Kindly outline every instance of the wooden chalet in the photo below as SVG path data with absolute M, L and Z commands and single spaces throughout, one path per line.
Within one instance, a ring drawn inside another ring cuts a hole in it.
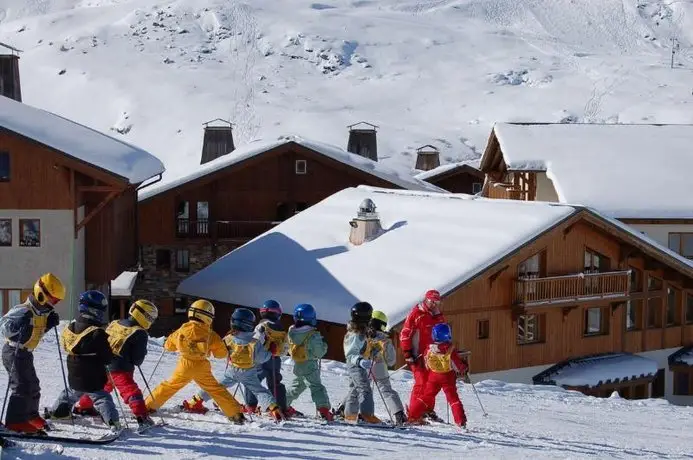
M 456 345 L 471 352 L 470 362 L 473 375 L 529 383 L 535 375 L 560 362 L 601 353 L 635 353 L 652 361 L 657 370 L 647 389 L 647 396 L 669 396 L 672 376 L 667 359 L 677 348 L 693 345 L 693 264 L 624 224 L 588 208 L 549 203 L 496 200 L 449 194 L 411 193 L 360 187 L 339 192 L 241 247 L 181 283 L 179 292 L 188 296 L 208 298 L 231 310 L 236 306 L 255 307 L 268 297 L 279 300 L 288 312 L 296 303 L 314 303 L 330 348 L 328 358 L 343 359 L 341 343 L 351 304 L 365 299 L 387 314 L 395 332 L 403 320 L 427 289 L 436 287 L 444 294 L 443 311 L 452 327 Z M 379 223 L 370 238 L 351 239 L 346 222 L 353 221 L 352 232 L 369 220 L 355 216 L 358 203 L 369 198 L 377 205 Z M 268 266 L 250 263 L 271 256 L 284 262 Z M 604 391 L 598 384 L 592 391 Z
M 406 189 L 444 191 L 432 185 L 413 178 L 406 172 L 400 173 L 374 161 L 333 146 L 289 135 L 270 142 L 253 142 L 230 153 L 205 162 L 195 173 L 157 188 L 146 190 L 139 197 L 139 237 L 142 253 L 142 271 L 132 296 L 155 299 L 160 309 L 160 319 L 157 323 L 155 333 L 166 333 L 184 320 L 189 300 L 175 292 L 182 280 L 207 266 L 222 256 L 339 190 L 361 184 Z M 264 260 L 254 262 L 261 265 L 277 262 L 269 256 Z M 220 324 L 228 324 L 228 317 L 219 315 Z
M 415 176 L 418 179 L 423 180 L 439 187 L 447 191 L 454 193 L 476 194 L 481 193 L 485 179 L 485 174 L 478 169 L 479 160 L 471 160 L 461 162 L 442 165 L 428 171 L 422 172 Z

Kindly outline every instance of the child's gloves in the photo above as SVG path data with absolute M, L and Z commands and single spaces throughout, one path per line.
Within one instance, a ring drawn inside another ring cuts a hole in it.
M 372 365 L 372 361 L 367 359 L 360 359 L 358 363 L 360 367 L 366 370 L 367 370 L 371 369 Z

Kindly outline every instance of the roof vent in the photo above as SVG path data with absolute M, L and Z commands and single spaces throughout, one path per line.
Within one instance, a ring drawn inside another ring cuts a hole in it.
M 349 238 L 349 242 L 357 246 L 372 240 L 376 238 L 382 233 L 382 229 L 379 217 L 376 211 L 375 203 L 370 199 L 364 199 L 358 208 L 357 217 L 349 222 L 351 228 Z
M 440 155 L 439 151 L 436 147 L 429 144 L 430 145 L 425 145 L 417 149 L 417 157 L 415 169 L 425 171 L 431 170 L 436 168 L 440 166 Z
M 205 123 L 202 153 L 200 164 L 204 164 L 214 160 L 231 152 L 235 149 L 233 137 L 233 124 L 229 121 L 221 119 L 215 119 Z
M 347 151 L 378 162 L 377 145 L 377 131 L 378 126 L 363 121 L 348 126 L 349 132 Z
M 22 51 L 0 42 L 0 46 L 9 50 L 10 54 L 0 54 L 0 95 L 16 100 L 14 101 L 22 102 L 21 89 L 19 71 L 19 57 L 18 53 Z

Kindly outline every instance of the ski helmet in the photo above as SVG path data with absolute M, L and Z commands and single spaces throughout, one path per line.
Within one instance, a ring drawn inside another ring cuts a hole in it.
M 282 314 L 282 310 L 281 305 L 278 301 L 270 299 L 264 302 L 260 309 L 260 313 L 261 317 L 269 317 L 273 319 L 278 319 Z
M 351 311 L 351 320 L 355 323 L 363 324 L 367 324 L 371 317 L 373 310 L 373 308 L 370 303 L 366 302 L 358 302 L 352 306 Z
M 155 304 L 147 300 L 140 299 L 134 302 L 130 307 L 128 313 L 135 321 L 139 326 L 148 330 L 158 317 L 158 309 Z
M 211 302 L 202 299 L 196 301 L 191 304 L 188 310 L 188 318 L 192 319 L 196 319 L 207 325 L 211 325 L 214 319 L 215 315 L 215 309 Z
M 295 307 L 293 316 L 295 323 L 303 323 L 315 326 L 317 325 L 317 316 L 316 312 L 314 308 L 311 304 L 300 304 Z
M 388 319 L 384 312 L 380 311 L 373 311 L 371 319 L 369 323 L 369 327 L 377 331 L 385 332 L 387 328 Z
M 66 294 L 66 290 L 65 286 L 60 279 L 51 273 L 46 273 L 39 278 L 34 285 L 33 292 L 34 297 L 40 306 L 47 305 L 52 307 L 65 298 Z
M 255 315 L 251 310 L 244 308 L 236 308 L 232 314 L 231 322 L 231 326 L 241 331 L 245 332 L 249 332 L 254 329 L 255 321 L 256 320 Z
M 438 309 L 441 302 L 441 296 L 438 290 L 428 290 L 425 295 L 422 304 L 429 312 Z
M 432 330 L 432 338 L 434 342 L 439 343 L 448 343 L 452 341 L 452 335 L 450 327 L 447 323 L 439 323 L 434 326 Z
M 78 311 L 84 316 L 90 317 L 102 323 L 103 321 L 104 314 L 108 306 L 108 301 L 106 297 L 102 292 L 95 290 L 91 290 L 85 292 L 80 295 L 78 303 Z

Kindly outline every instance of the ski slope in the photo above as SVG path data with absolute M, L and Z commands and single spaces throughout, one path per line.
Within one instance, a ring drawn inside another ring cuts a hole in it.
M 236 123 L 236 142 L 240 145 L 254 138 L 275 139 L 278 135 L 293 134 L 346 147 L 347 125 L 364 119 L 379 125 L 379 153 L 382 162 L 410 169 L 415 165 L 415 148 L 427 143 L 439 147 L 443 164 L 480 155 L 494 121 L 665 123 L 692 123 L 693 3 L 689 0 L 397 0 L 105 0 L 0 0 L 0 40 L 22 49 L 21 71 L 24 100 L 103 131 L 112 132 L 160 157 L 168 167 L 163 184 L 193 170 L 199 163 L 203 123 L 220 116 Z M 674 69 L 670 69 L 671 38 L 679 40 Z
M 187 459 L 206 458 L 287 458 L 291 459 L 378 458 L 422 458 L 433 455 L 436 459 L 459 458 L 574 458 L 693 458 L 693 433 L 690 428 L 693 417 L 693 407 L 672 406 L 663 400 L 626 401 L 619 398 L 599 399 L 553 387 L 537 387 L 493 381 L 485 381 L 475 384 L 488 415 L 484 417 L 470 385 L 460 384 L 459 389 L 469 420 L 469 431 L 461 432 L 452 426 L 430 426 L 413 428 L 406 431 L 340 426 L 325 426 L 298 419 L 282 427 L 266 420 L 258 421 L 242 426 L 231 425 L 220 413 L 211 412 L 206 415 L 183 414 L 165 417 L 170 426 L 151 430 L 143 436 L 128 432 L 119 440 L 105 447 L 89 447 L 65 446 L 62 458 L 116 459 L 149 458 Z M 41 405 L 50 405 L 62 387 L 54 334 L 44 338 L 34 357 L 43 391 Z M 348 382 L 343 364 L 323 360 L 322 375 L 333 405 L 337 406 L 346 392 Z M 53 458 L 57 456 L 48 443 L 33 442 L 26 451 L 4 450 L 3 458 Z M 176 355 L 166 354 L 152 380 L 154 385 L 171 374 L 176 361 Z M 393 377 L 394 387 L 407 399 L 412 383 L 411 374 L 403 371 Z M 148 378 L 162 348 L 152 339 L 148 357 L 142 367 Z M 299 410 L 311 415 L 315 410 L 307 392 L 294 405 Z M 164 409 L 171 408 L 198 389 L 191 385 L 168 402 Z M 376 415 L 387 420 L 387 412 L 376 395 Z M 438 398 L 437 411 L 444 419 L 446 412 L 444 399 Z M 214 368 L 219 376 L 224 371 L 224 361 L 214 361 Z M 286 382 L 291 381 L 291 365 L 286 363 L 283 369 Z M 4 372 L 0 389 L 4 393 L 6 382 Z M 78 428 L 97 433 L 102 429 Z

